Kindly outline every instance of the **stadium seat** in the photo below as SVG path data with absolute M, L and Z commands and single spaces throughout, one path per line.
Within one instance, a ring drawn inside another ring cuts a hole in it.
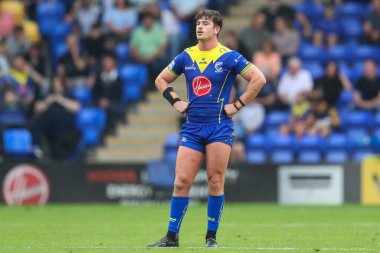
M 354 111 L 346 113 L 342 118 L 342 124 L 344 128 L 357 128 L 359 127 L 369 129 L 372 127 L 372 115 L 369 111 L 363 110 L 356 110 L 358 111 Z
M 131 58 L 129 44 L 127 43 L 121 43 L 117 45 L 116 49 L 116 53 L 119 64 L 127 62 Z
M 296 142 L 294 136 L 290 135 L 278 135 L 276 136 L 271 136 L 270 139 L 271 143 L 271 147 L 274 149 L 283 149 L 296 150 Z
M 164 160 L 155 160 L 148 162 L 148 163 L 146 167 L 147 169 L 147 175 L 148 183 L 153 186 L 159 187 L 163 187 L 172 188 L 174 182 L 175 174 L 175 165 Z
M 346 151 L 342 150 L 334 150 L 332 151 L 327 151 L 325 158 L 325 162 L 328 163 L 335 164 L 339 164 L 346 163 L 348 160 L 349 159 L 348 154 Z
M 261 150 L 248 150 L 246 153 L 246 162 L 250 164 L 265 164 L 267 161 L 267 155 L 265 151 Z
M 71 23 L 59 22 L 60 23 L 56 23 L 55 26 L 54 30 L 48 35 L 50 35 L 50 39 L 54 41 L 54 43 L 61 42 L 65 42 L 65 39 L 67 36 L 71 31 L 73 26 Z
M 15 111 L 4 111 L 0 113 L 0 124 L 2 127 L 11 126 L 24 126 L 27 124 L 27 120 L 25 116 L 21 111 Z
M 84 143 L 85 146 L 88 147 L 94 147 L 100 144 L 101 140 L 101 138 L 102 130 L 96 127 L 87 127 L 82 129 L 82 136 Z
M 321 163 L 321 153 L 317 150 L 308 150 L 306 151 L 300 151 L 298 158 L 299 163 L 308 164 L 314 164 Z
M 324 75 L 324 69 L 320 63 L 316 61 L 305 61 L 302 66 L 303 66 L 304 69 L 308 70 L 313 78 L 314 79 L 316 79 Z
M 84 106 L 89 106 L 91 102 L 92 97 L 91 96 L 91 89 L 85 85 L 81 85 L 83 86 L 72 87 L 70 91 L 71 93 L 74 97 L 77 100 Z
M 123 94 L 123 102 L 126 104 L 133 104 L 140 101 L 142 98 L 142 87 L 139 85 L 135 83 L 128 83 L 130 84 L 124 83 Z
M 348 108 L 351 103 L 353 103 L 353 96 L 354 92 L 350 90 L 343 90 L 340 94 L 338 101 L 336 102 L 336 106 L 338 109 L 343 108 Z
M 380 127 L 380 111 L 379 111 L 375 114 L 374 119 L 374 124 L 376 127 Z
M 14 17 L 17 24 L 21 25 L 23 22 L 25 14 L 24 6 L 23 5 L 20 1 L 15 1 L 5 0 L 0 3 L 0 10 L 3 11 L 10 13 Z
M 319 48 L 309 44 L 305 44 L 300 47 L 299 54 L 300 58 L 304 61 L 314 61 L 323 62 L 326 60 L 326 56 L 327 56 L 324 49 L 323 48 Z
M 123 79 L 124 83 L 130 84 L 131 83 L 138 84 L 142 86 L 146 84 L 148 80 L 147 81 L 148 75 L 148 70 L 146 66 L 145 65 L 137 64 L 126 64 L 121 67 L 120 72 L 121 78 Z
M 32 136 L 28 129 L 21 128 L 19 129 L 5 129 L 3 133 L 3 142 L 4 152 L 9 155 L 25 155 L 32 154 L 33 152 L 32 140 Z
M 294 154 L 292 151 L 288 150 L 275 150 L 273 151 L 272 151 L 270 156 L 271 158 L 271 162 L 275 164 L 289 164 L 294 162 Z
M 44 1 L 37 5 L 36 16 L 37 14 L 37 20 L 48 19 L 58 20 L 62 20 L 65 14 L 65 6 L 63 2 L 61 1 Z
M 349 52 L 347 47 L 343 45 L 338 45 L 333 47 L 332 47 L 327 50 L 327 60 L 330 61 L 335 61 L 340 62 L 348 60 L 351 58 L 350 52 Z M 340 64 L 339 67 L 341 68 Z
M 379 62 L 380 50 L 379 48 L 374 46 L 369 46 L 361 45 L 354 48 L 353 47 L 351 51 L 352 53 L 354 58 L 360 60 L 364 60 L 371 59 L 377 62 Z
M 349 18 L 353 18 L 360 19 L 364 18 L 366 14 L 365 9 L 365 5 L 358 3 L 351 2 L 347 2 L 338 6 L 337 10 L 337 14 L 339 19 Z
M 326 139 L 326 152 L 328 152 L 334 150 L 347 150 L 349 149 L 349 145 L 348 140 L 346 135 L 341 133 L 333 133 L 327 138 Z
M 77 114 L 77 125 L 79 129 L 85 130 L 88 128 L 94 128 L 103 130 L 105 126 L 106 120 L 106 114 L 104 110 L 100 108 L 82 108 Z
M 311 150 L 309 149 L 316 150 L 321 150 L 321 151 L 325 148 L 325 144 L 323 139 L 319 136 L 315 135 L 306 135 L 304 136 L 298 140 L 298 148 L 301 150 Z
M 265 126 L 268 127 L 278 127 L 279 125 L 287 123 L 289 119 L 289 111 L 273 111 L 269 113 L 265 119 Z
M 363 31 L 362 24 L 358 19 L 354 18 L 346 18 L 339 21 L 339 25 L 340 33 L 341 37 L 347 40 L 350 39 L 356 39 L 360 37 Z
M 371 140 L 370 136 L 366 130 L 361 128 L 353 128 L 347 130 L 347 134 L 349 142 L 349 146 L 355 151 L 360 150 L 366 150 L 370 148 L 371 144 Z
M 173 148 L 178 149 L 179 141 L 180 136 L 177 134 L 171 134 L 167 136 L 165 143 L 165 147 L 169 148 Z
M 353 154 L 353 159 L 355 163 L 360 164 L 361 164 L 364 158 L 368 156 L 373 154 L 372 150 L 368 149 L 364 149 L 364 150 L 355 151 Z
M 267 147 L 269 143 L 268 140 L 265 135 L 261 134 L 251 134 L 247 139 L 246 143 L 246 147 L 248 150 L 251 149 L 259 149 L 266 150 Z

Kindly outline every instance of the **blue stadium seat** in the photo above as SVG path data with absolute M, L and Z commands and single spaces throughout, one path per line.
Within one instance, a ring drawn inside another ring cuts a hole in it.
M 335 61 L 339 62 L 341 61 L 345 61 L 351 58 L 350 53 L 347 47 L 343 45 L 338 45 L 333 47 L 332 47 L 327 50 L 327 57 L 328 61 Z M 340 66 L 339 66 L 340 68 L 342 67 Z
M 279 125 L 287 123 L 289 118 L 289 111 L 273 111 L 269 113 L 265 119 L 265 123 L 266 127 L 278 127 Z
M 9 155 L 28 155 L 33 153 L 32 138 L 32 136 L 29 130 L 23 128 L 19 128 L 15 129 L 9 128 L 11 129 L 5 129 L 3 133 L 3 144 L 4 152 Z
M 291 135 L 279 135 L 275 136 L 272 136 L 270 137 L 272 149 L 283 149 L 294 150 L 297 148 L 296 145 L 295 137 Z
M 269 143 L 268 140 L 265 135 L 261 134 L 251 134 L 247 139 L 246 143 L 246 147 L 248 150 L 251 149 L 259 149 L 266 150 L 266 147 L 267 149 Z
M 74 97 L 77 100 L 83 105 L 86 106 L 90 105 L 92 97 L 91 96 L 91 89 L 88 87 L 84 85 L 83 86 L 79 86 L 71 88 L 70 92 Z
M 326 153 L 325 160 L 326 163 L 337 164 L 339 164 L 346 163 L 348 160 L 349 159 L 348 154 L 346 151 L 342 150 L 332 150 L 334 151 L 329 151 Z
M 146 167 L 147 169 L 147 173 L 148 183 L 153 186 L 170 188 L 173 186 L 175 175 L 175 168 L 174 164 L 164 160 L 153 160 L 155 161 L 149 161 Z
M 121 77 L 125 83 L 129 85 L 131 83 L 137 84 L 141 85 L 141 86 L 146 84 L 148 80 L 148 70 L 146 66 L 145 65 L 137 64 L 126 64 L 121 67 L 120 72 Z
M 277 164 L 289 164 L 294 162 L 294 154 L 292 151 L 288 150 L 275 150 L 271 152 L 271 159 L 272 163 Z
M 348 107 L 352 102 L 353 104 L 353 96 L 354 92 L 350 90 L 343 90 L 340 94 L 339 98 L 336 104 L 336 106 L 338 109 L 341 108 L 348 108 Z
M 309 149 L 316 150 L 322 150 L 325 148 L 325 144 L 323 139 L 319 136 L 315 135 L 306 135 L 304 136 L 298 140 L 298 148 L 301 150 L 311 150 Z
M 45 2 L 38 3 L 36 13 L 38 21 L 39 20 L 48 18 L 52 18 L 63 19 L 63 18 L 65 14 L 65 4 L 60 1 L 45 1 Z
M 265 151 L 261 150 L 248 150 L 246 153 L 246 162 L 250 164 L 265 164 L 267 161 L 267 155 Z
M 131 104 L 138 102 L 142 99 L 142 88 L 139 84 L 133 83 L 128 83 L 130 84 L 124 83 L 123 94 L 123 99 L 124 103 L 128 104 L 129 103 L 133 103 Z
M 372 59 L 373 60 L 377 62 L 379 61 L 380 54 L 380 50 L 379 48 L 374 46 L 361 45 L 354 48 L 352 48 L 352 53 L 354 58 L 360 60 Z
M 180 138 L 179 134 L 171 134 L 167 136 L 165 144 L 165 147 L 169 148 L 173 148 L 178 149 L 179 141 L 180 141 L 179 138 Z
M 380 111 L 376 113 L 374 117 L 374 124 L 376 127 L 380 127 Z
M 346 19 L 342 19 L 339 21 L 340 29 L 340 33 L 342 38 L 347 39 L 356 39 L 360 37 L 363 31 L 362 24 L 359 19 L 353 18 L 344 18 Z
M 122 63 L 126 62 L 131 59 L 129 44 L 127 43 L 121 43 L 116 46 L 116 53 L 119 64 Z
M 369 129 L 373 126 L 372 119 L 372 115 L 369 111 L 363 110 L 356 110 L 358 111 L 353 111 L 346 114 L 342 117 L 342 125 L 346 128 L 355 128 L 359 127 Z
M 84 108 L 80 110 L 77 114 L 77 125 L 79 129 L 85 130 L 88 128 L 94 128 L 102 130 L 104 129 L 106 121 L 106 114 L 104 110 L 100 108 L 97 108 L 93 107 L 95 108 Z
M 362 128 L 353 128 L 347 130 L 347 134 L 349 142 L 349 146 L 355 151 L 360 150 L 365 150 L 370 149 L 371 144 L 371 140 L 370 136 L 366 130 Z
M 373 154 L 372 150 L 368 149 L 363 149 L 365 150 L 359 150 L 354 152 L 353 155 L 353 159 L 355 163 L 360 164 L 361 164 L 361 163 L 365 157 L 366 157 Z
M 306 151 L 300 151 L 298 158 L 299 163 L 310 164 L 316 164 L 321 163 L 321 153 L 317 150 L 308 150 Z
M 93 147 L 99 145 L 101 141 L 101 138 L 102 130 L 96 127 L 85 127 L 87 128 L 83 128 L 82 131 L 83 136 L 82 136 L 84 143 L 85 146 L 89 147 Z
M 305 44 L 301 46 L 299 50 L 299 54 L 300 58 L 304 61 L 316 61 L 323 62 L 326 60 L 326 56 L 325 49 L 316 47 L 312 45 L 308 44 Z
M 16 111 L 4 111 L 0 113 L 0 125 L 3 126 L 21 126 L 26 124 L 27 122 L 27 120 L 24 114 L 20 111 L 14 110 Z
M 349 144 L 348 139 L 346 135 L 341 133 L 332 133 L 326 140 L 326 151 L 328 152 L 331 150 L 348 150 L 349 148 Z
M 365 5 L 358 3 L 350 2 L 346 2 L 338 7 L 337 10 L 337 14 L 339 19 L 350 18 L 355 18 L 360 19 L 364 18 L 366 14 L 365 9 Z
M 314 79 L 316 79 L 324 75 L 324 69 L 321 64 L 317 61 L 304 61 L 303 66 L 303 68 L 309 71 L 313 78 Z

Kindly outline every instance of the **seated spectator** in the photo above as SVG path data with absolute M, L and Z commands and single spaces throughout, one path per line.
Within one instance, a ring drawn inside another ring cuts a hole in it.
M 233 30 L 227 30 L 227 31 L 223 33 L 222 42 L 222 44 L 232 50 L 235 50 L 242 54 L 245 58 L 249 58 L 252 56 L 248 55 L 248 52 L 242 43 L 240 43 L 236 34 Z
M 105 134 L 115 134 L 117 120 L 122 116 L 124 112 L 122 102 L 123 87 L 123 83 L 119 75 L 114 56 L 108 55 L 103 58 L 102 65 L 102 70 L 97 77 L 92 93 L 94 103 L 99 107 L 104 109 L 106 112 L 106 123 Z
M 121 41 L 126 41 L 130 38 L 130 33 L 135 25 L 137 24 L 138 20 L 138 15 L 137 10 L 129 6 L 129 0 L 115 0 L 114 7 L 107 9 L 103 18 L 103 23 L 104 23 L 109 35 L 110 35 L 115 39 L 120 42 Z
M 77 34 L 72 33 L 67 36 L 66 41 L 68 47 L 68 51 L 62 56 L 59 62 L 58 68 L 58 72 L 63 73 L 69 78 L 69 85 L 72 86 L 72 85 L 77 86 L 84 85 L 86 82 L 86 78 L 88 71 L 87 64 L 85 58 L 85 54 L 80 48 Z
M 36 99 L 38 99 L 42 98 L 46 96 L 49 90 L 49 82 L 45 79 L 42 77 L 47 76 L 46 65 L 45 57 L 42 55 L 40 45 L 32 45 L 29 51 L 25 57 L 29 65 L 30 69 L 35 71 L 38 76 L 39 74 L 39 82 L 35 83 L 36 87 L 35 94 Z
M 154 80 L 159 73 L 163 67 L 163 59 L 165 51 L 166 43 L 166 39 L 165 34 L 162 28 L 159 24 L 155 23 L 155 15 L 149 12 L 144 12 L 146 13 L 142 13 L 142 20 L 143 26 L 137 28 L 133 31 L 130 44 L 131 48 L 131 54 L 135 61 L 139 63 L 146 64 L 149 69 L 149 81 L 150 89 L 154 89 Z
M 328 103 L 329 107 L 335 105 L 339 98 L 342 91 L 345 90 L 351 90 L 352 86 L 348 78 L 339 71 L 339 68 L 336 62 L 331 62 L 326 66 L 325 73 L 322 77 L 315 80 L 314 85 L 314 89 L 311 93 L 310 96 L 314 98 L 321 98 Z
M 318 135 L 324 137 L 328 137 L 332 131 L 337 130 L 340 126 L 341 122 L 337 110 L 333 107 L 327 104 L 327 102 L 321 99 L 313 99 L 312 104 L 312 109 L 307 119 L 307 125 L 308 131 L 307 129 L 309 135 Z
M 90 33 L 93 26 L 101 21 L 101 16 L 102 12 L 100 6 L 93 0 L 81 0 L 76 2 L 73 8 L 73 12 L 75 23 L 78 26 L 81 37 L 85 37 L 89 36 Z
M 355 87 L 354 98 L 355 105 L 360 109 L 375 109 L 379 107 L 380 103 L 380 79 L 376 72 L 376 66 L 375 62 L 371 60 L 367 60 L 364 65 L 364 76 L 359 79 Z
M 31 41 L 27 38 L 23 29 L 21 26 L 16 26 L 16 27 L 12 35 L 8 37 L 7 42 L 7 54 L 10 58 L 16 55 L 24 55 L 28 52 L 31 45 Z
M 95 24 L 91 29 L 87 37 L 83 39 L 83 43 L 88 52 L 89 62 L 90 65 L 96 65 L 96 64 L 102 56 L 104 53 L 104 49 L 103 47 L 105 39 L 102 33 L 100 24 Z
M 289 119 L 288 123 L 280 126 L 280 133 L 284 135 L 293 134 L 298 137 L 303 137 L 307 130 L 307 117 L 309 116 L 311 108 L 310 104 L 305 93 L 301 93 L 297 95 L 295 105 L 294 103 L 291 107 L 291 115 Z
M 291 105 L 295 104 L 297 96 L 301 93 L 309 93 L 313 88 L 313 81 L 311 75 L 308 70 L 301 69 L 301 61 L 295 57 L 291 57 L 288 62 L 288 72 L 284 74 L 280 80 L 278 90 L 278 95 L 281 102 L 286 105 Z
M 279 16 L 283 19 L 287 20 L 287 22 L 292 23 L 293 22 L 295 17 L 295 13 L 293 9 L 289 6 L 281 3 L 281 0 L 268 0 L 267 3 L 260 11 L 263 12 L 266 17 L 267 22 L 266 23 L 266 28 L 271 32 L 275 31 L 275 21 Z
M 334 3 L 332 0 L 325 0 L 323 3 L 323 18 L 317 19 L 313 21 L 313 24 L 314 32 L 318 32 L 320 38 L 321 36 L 322 38 L 323 44 L 330 44 L 334 41 L 338 41 L 339 23 L 336 14 Z
M 307 41 L 311 41 L 313 36 L 313 29 L 311 24 L 308 18 L 305 14 L 301 12 L 297 12 L 296 15 L 296 19 L 294 25 L 299 32 L 303 40 Z
M 10 68 L 7 56 L 6 55 L 6 45 L 4 41 L 2 40 L 0 40 L 0 76 L 7 75 L 10 73 Z
M 249 57 L 245 57 L 248 59 L 251 58 L 254 53 L 259 50 L 261 46 L 263 41 L 270 39 L 271 34 L 270 33 L 266 28 L 265 26 L 266 22 L 266 17 L 263 12 L 258 12 L 254 14 L 254 15 L 251 19 L 249 25 L 243 29 L 243 30 L 240 34 L 239 40 L 246 49 L 247 49 Z
M 363 30 L 364 32 L 362 40 L 363 43 L 369 43 L 367 44 L 373 43 L 378 44 L 380 41 L 380 0 L 372 0 L 372 4 L 373 8 L 372 12 L 368 15 L 364 23 Z
M 265 111 L 268 112 L 274 110 L 280 110 L 285 109 L 286 106 L 281 106 L 281 104 L 278 98 L 277 97 L 276 86 L 272 81 L 268 80 L 267 79 L 267 83 L 263 87 L 255 99 L 256 102 L 263 105 L 265 107 Z
M 272 37 L 272 41 L 273 41 L 282 57 L 282 63 L 285 64 L 290 57 L 296 55 L 300 42 L 300 36 L 297 32 L 285 18 L 277 17 L 275 23 L 275 31 Z
M 32 132 L 34 145 L 41 147 L 45 150 L 49 150 L 51 158 L 59 160 L 69 158 L 73 155 L 77 148 L 78 143 L 80 139 L 80 132 L 76 127 L 76 114 L 80 109 L 80 103 L 73 98 L 68 90 L 68 80 L 55 77 L 53 81 L 52 90 L 51 94 L 44 100 L 37 102 L 35 106 L 35 120 L 32 124 Z
M 263 42 L 261 46 L 261 50 L 255 53 L 253 57 L 252 62 L 262 71 L 266 78 L 266 79 L 275 83 L 278 81 L 278 78 L 282 67 L 280 54 L 277 51 L 272 41 L 271 40 L 267 40 Z

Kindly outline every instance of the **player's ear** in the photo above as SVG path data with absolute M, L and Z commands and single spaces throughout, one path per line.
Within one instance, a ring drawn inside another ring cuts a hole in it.
M 221 30 L 220 26 L 216 26 L 215 28 L 215 32 L 217 36 L 219 34 Z

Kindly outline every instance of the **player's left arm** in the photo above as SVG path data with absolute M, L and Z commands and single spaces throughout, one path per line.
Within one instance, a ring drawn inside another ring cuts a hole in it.
M 259 93 L 266 82 L 266 79 L 264 75 L 256 66 L 252 65 L 251 65 L 248 70 L 243 73 L 242 77 L 249 82 L 245 91 L 241 96 L 237 98 L 237 100 L 233 103 L 225 105 L 225 111 L 228 117 L 232 117 L 235 114 L 243 107 L 251 102 L 258 94 Z

